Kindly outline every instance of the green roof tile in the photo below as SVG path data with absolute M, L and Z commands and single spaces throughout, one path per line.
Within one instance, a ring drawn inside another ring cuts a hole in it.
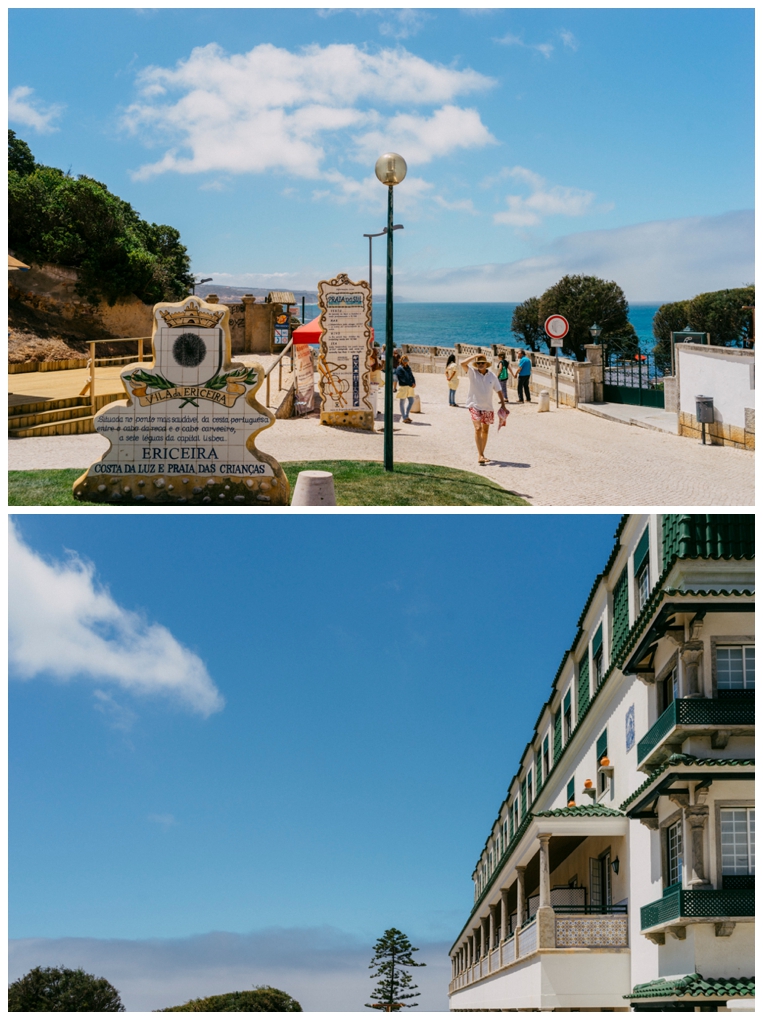
M 593 817 L 612 816 L 623 817 L 624 813 L 620 810 L 607 807 L 604 805 L 599 805 L 591 804 L 550 810 L 534 813 L 534 817 L 585 817 L 589 816 Z
M 632 993 L 623 997 L 627 999 L 676 997 L 751 997 L 755 995 L 754 978 L 716 978 L 705 980 L 701 975 L 694 973 L 681 978 L 671 979 L 658 979 L 634 986 Z
M 671 755 L 668 759 L 651 772 L 648 779 L 634 792 L 620 804 L 621 811 L 634 801 L 639 798 L 642 793 L 647 790 L 654 780 L 670 768 L 679 765 L 686 765 L 703 767 L 712 766 L 745 766 L 750 767 L 755 765 L 755 759 L 730 759 L 698 758 L 692 755 L 676 753 Z

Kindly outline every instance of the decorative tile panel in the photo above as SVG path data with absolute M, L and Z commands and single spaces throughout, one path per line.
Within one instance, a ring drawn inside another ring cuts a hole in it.
M 556 918 L 556 948 L 569 947 L 626 947 L 628 943 L 628 916 L 595 916 L 597 917 Z

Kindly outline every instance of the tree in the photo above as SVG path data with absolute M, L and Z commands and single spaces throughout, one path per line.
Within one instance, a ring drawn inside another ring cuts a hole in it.
M 657 341 L 654 348 L 655 363 L 664 372 L 670 372 L 671 360 L 670 345 L 672 332 L 680 332 L 687 326 L 692 330 L 709 333 L 711 343 L 715 346 L 728 346 L 738 344 L 749 346 L 752 341 L 753 327 L 751 307 L 755 300 L 755 289 L 752 284 L 746 287 L 703 293 L 687 300 L 663 304 L 656 313 L 653 322 L 653 334 Z
M 412 946 L 406 935 L 397 929 L 392 928 L 385 931 L 374 947 L 374 955 L 368 969 L 378 967 L 377 971 L 371 977 L 380 979 L 370 997 L 376 1003 L 366 1004 L 369 1008 L 379 1008 L 389 1012 L 417 1006 L 417 1003 L 408 1003 L 403 1000 L 418 997 L 420 993 L 413 990 L 419 986 L 412 984 L 411 974 L 402 968 L 427 965 L 414 960 L 412 954 L 420 950 Z
M 22 176 L 25 176 L 32 173 L 36 167 L 34 157 L 27 143 L 17 137 L 14 131 L 9 129 L 8 132 L 8 168 Z
M 183 298 L 188 292 L 192 282 L 189 257 L 176 228 L 145 222 L 129 204 L 110 192 L 104 184 L 84 175 L 75 178 L 56 168 L 33 164 L 29 173 L 11 167 L 9 174 L 9 245 L 24 260 L 64 265 L 78 270 L 77 292 L 95 304 L 104 297 L 111 305 L 118 299 L 134 294 L 146 303 Z M 24 143 L 16 138 L 13 144 L 26 147 Z
M 543 322 L 553 313 L 562 314 L 569 322 L 569 331 L 564 340 L 563 350 L 574 355 L 580 361 L 585 360 L 585 345 L 592 342 L 589 329 L 595 322 L 602 328 L 601 341 L 616 337 L 624 339 L 634 351 L 638 345 L 638 339 L 635 329 L 628 320 L 628 304 L 622 289 L 614 281 L 605 281 L 597 277 L 579 275 L 564 277 L 543 294 L 539 303 L 539 321 Z
M 512 317 L 511 328 L 514 335 L 533 351 L 539 350 L 541 342 L 548 342 L 540 317 L 540 298 L 532 297 L 516 306 Z
M 653 335 L 657 341 L 653 349 L 653 353 L 656 367 L 664 374 L 669 374 L 671 370 L 671 333 L 681 331 L 689 324 L 689 301 L 683 300 L 677 302 L 667 303 L 660 306 L 655 314 L 652 327 Z
M 53 968 L 36 967 L 10 985 L 8 993 L 8 1011 L 35 1012 L 81 1012 L 124 1011 L 118 991 L 104 978 L 97 978 L 81 969 Z
M 302 1011 L 301 1005 L 286 993 L 270 986 L 258 986 L 251 991 L 233 992 L 191 1000 L 183 1005 L 158 1011 L 212 1011 L 216 1012 L 227 1011 L 261 1011 L 265 1012 L 282 1011 Z

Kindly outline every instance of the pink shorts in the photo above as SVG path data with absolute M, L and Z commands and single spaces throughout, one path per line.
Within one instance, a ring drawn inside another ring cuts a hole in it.
M 494 421 L 494 410 L 480 410 L 471 406 L 469 409 L 472 419 L 476 423 L 481 423 L 491 425 Z

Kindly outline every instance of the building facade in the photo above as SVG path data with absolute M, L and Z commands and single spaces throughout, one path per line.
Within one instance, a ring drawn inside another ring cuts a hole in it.
M 450 1010 L 455 1011 L 720 1011 L 752 1008 L 754 993 L 754 515 L 628 514 L 620 521 L 614 548 L 583 609 L 572 646 L 565 654 L 473 873 L 474 906 L 451 949 Z

